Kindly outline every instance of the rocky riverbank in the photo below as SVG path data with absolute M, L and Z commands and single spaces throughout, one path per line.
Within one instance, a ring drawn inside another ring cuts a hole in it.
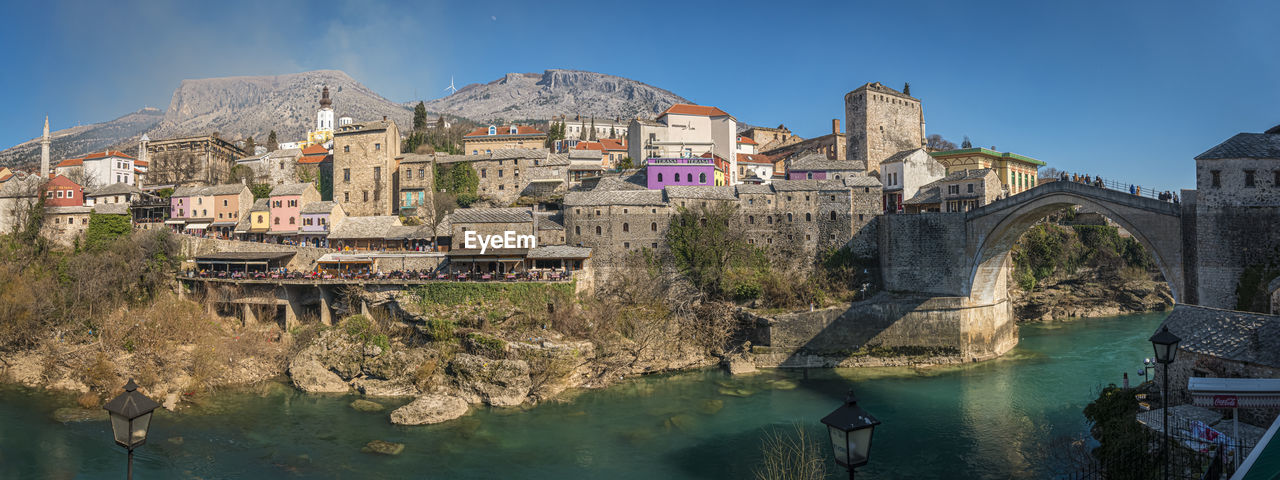
M 1141 279 L 1106 279 L 1084 274 L 1072 278 L 1046 284 L 1028 292 L 1011 287 L 1010 296 L 1014 304 L 1014 312 L 1018 322 L 1044 322 L 1068 320 L 1072 318 L 1103 317 L 1165 310 L 1171 308 L 1174 302 L 1168 284 L 1161 280 Z

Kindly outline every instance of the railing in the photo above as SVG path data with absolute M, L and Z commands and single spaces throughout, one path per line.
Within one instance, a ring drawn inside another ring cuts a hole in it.
M 1164 437 L 1157 423 L 1147 427 L 1135 422 L 1126 428 L 1114 425 L 1108 428 L 1120 428 L 1124 431 L 1110 431 L 1111 443 L 1106 448 L 1094 450 L 1095 440 L 1062 441 L 1050 446 L 1055 450 L 1050 461 L 1058 464 L 1056 478 L 1072 480 L 1122 478 L 1161 478 L 1166 460 L 1163 454 Z M 1231 430 L 1226 421 L 1219 423 L 1216 435 L 1205 429 L 1203 424 L 1187 419 L 1172 417 L 1169 424 L 1170 452 L 1167 459 L 1169 478 L 1183 480 L 1221 480 L 1235 472 L 1236 461 L 1246 456 L 1256 443 L 1256 439 L 1251 438 L 1243 440 L 1229 437 Z
M 1112 179 L 1083 175 L 1076 175 L 1065 173 L 1055 179 L 1059 181 L 1066 181 L 1085 184 L 1136 195 L 1148 198 L 1171 202 L 1179 196 L 1176 190 L 1163 190 L 1142 185 L 1117 181 Z

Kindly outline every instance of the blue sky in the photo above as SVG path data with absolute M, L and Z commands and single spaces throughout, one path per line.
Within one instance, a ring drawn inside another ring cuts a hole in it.
M 1259 132 L 1280 123 L 1280 28 L 1280 2 L 733 2 L 361 2 L 159 2 L 127 1 L 113 2 L 8 2 L 0 19 L 6 74 L 0 76 L 7 114 L 0 117 L 0 148 L 36 137 L 46 113 L 55 129 L 108 120 L 148 105 L 164 109 L 183 78 L 279 74 L 317 69 L 338 68 L 396 102 L 441 96 L 452 74 L 459 84 L 486 82 L 510 72 L 539 72 L 548 68 L 572 68 L 624 76 L 667 89 L 698 103 L 718 106 L 751 125 L 785 125 L 804 137 L 828 133 L 832 117 L 843 119 L 843 93 L 874 80 L 896 88 L 910 81 L 913 95 L 923 99 L 928 131 L 958 142 L 967 134 L 976 144 L 1040 158 L 1055 167 L 1168 189 L 1193 186 L 1193 157 L 1239 131 Z

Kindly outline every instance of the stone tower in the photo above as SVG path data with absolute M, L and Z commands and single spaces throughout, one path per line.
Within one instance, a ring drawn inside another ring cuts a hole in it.
M 878 172 L 880 162 L 898 152 L 922 147 L 925 143 L 922 101 L 876 82 L 866 84 L 846 94 L 845 101 L 847 132 L 846 136 L 848 160 L 859 163 L 868 172 Z
M 48 117 L 46 116 L 43 129 L 43 133 L 41 141 L 41 169 L 38 176 L 46 178 L 49 177 L 51 146 L 51 140 Z

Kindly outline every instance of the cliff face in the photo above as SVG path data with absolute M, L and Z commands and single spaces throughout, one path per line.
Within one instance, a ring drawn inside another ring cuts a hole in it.
M 485 84 L 470 84 L 445 97 L 427 102 L 426 107 L 429 111 L 450 114 L 480 121 L 546 119 L 553 115 L 576 115 L 615 118 L 651 117 L 675 103 L 688 103 L 689 101 L 669 91 L 622 77 L 585 71 L 552 69 L 541 73 L 510 73 L 501 78 Z
M 1103 317 L 1165 310 L 1173 307 L 1173 299 L 1167 283 L 1160 279 L 1124 279 L 1097 275 L 1093 272 L 1082 272 L 1081 274 L 1043 285 L 1030 292 L 1022 290 L 1011 282 L 1010 297 L 1013 301 L 1015 317 L 1019 322 L 1044 322 L 1074 318 Z

